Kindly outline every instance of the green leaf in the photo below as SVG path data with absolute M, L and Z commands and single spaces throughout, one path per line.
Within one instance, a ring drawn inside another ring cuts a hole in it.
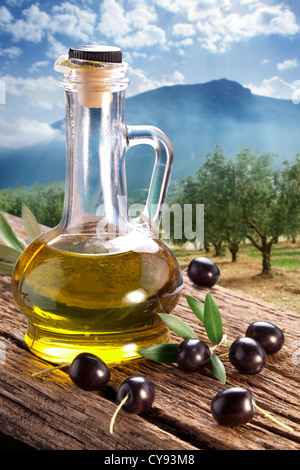
M 204 311 L 204 324 L 206 331 L 208 337 L 213 344 L 219 344 L 223 337 L 223 330 L 222 319 L 220 311 L 213 297 L 209 291 L 205 296 Z
M 2 274 L 11 275 L 13 271 L 14 267 L 13 265 L 8 263 L 2 262 L 0 262 L 0 273 Z
M 161 313 L 162 314 L 158 314 L 162 320 L 166 323 L 169 328 L 176 333 L 181 337 L 184 339 L 194 338 L 198 338 L 198 336 L 194 330 L 182 320 L 178 318 L 171 314 L 167 314 Z
M 204 304 L 194 297 L 189 295 L 186 295 L 186 299 L 190 307 L 197 317 L 203 324 L 204 322 Z
M 24 246 L 15 233 L 12 228 L 4 214 L 0 212 L 0 236 L 7 245 L 15 249 L 16 250 L 20 253 L 24 250 Z
M 224 366 L 222 362 L 217 355 L 213 354 L 212 353 L 210 360 L 210 367 L 213 374 L 219 381 L 225 384 L 226 382 L 226 371 Z
M 25 230 L 26 230 L 27 235 L 28 239 L 30 242 L 32 241 L 39 236 L 42 232 L 42 231 L 34 215 L 30 209 L 23 203 L 22 204 L 22 218 Z
M 170 343 L 161 344 L 155 345 L 138 350 L 138 353 L 142 356 L 146 358 L 151 359 L 155 361 L 167 364 L 176 362 L 177 353 L 178 349 L 178 344 Z
M 5 260 L 5 261 L 16 262 L 20 254 L 19 251 L 18 251 L 11 247 L 3 244 L 0 244 L 0 259 Z

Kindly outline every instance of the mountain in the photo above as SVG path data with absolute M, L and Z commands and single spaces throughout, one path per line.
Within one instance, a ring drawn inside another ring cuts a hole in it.
M 126 99 L 126 124 L 136 125 L 145 124 L 157 126 L 166 133 L 172 142 L 174 149 L 174 162 L 172 180 L 182 179 L 188 175 L 193 174 L 205 159 L 206 154 L 218 145 L 223 149 L 228 158 L 233 158 L 241 149 L 249 147 L 260 152 L 272 152 L 279 156 L 275 161 L 278 167 L 284 160 L 292 160 L 300 150 L 300 105 L 296 105 L 289 101 L 269 98 L 252 94 L 250 90 L 233 81 L 222 79 L 202 84 L 188 85 L 178 85 L 158 88 Z M 65 176 L 65 145 L 63 139 L 49 145 L 40 144 L 33 147 L 16 150 L 0 150 L 0 188 L 11 187 L 17 184 L 29 186 L 36 182 L 45 183 L 51 180 L 63 180 Z M 128 190 L 148 187 L 154 160 L 154 151 L 148 146 L 130 148 L 126 160 Z M 52 125 L 64 132 L 64 120 Z

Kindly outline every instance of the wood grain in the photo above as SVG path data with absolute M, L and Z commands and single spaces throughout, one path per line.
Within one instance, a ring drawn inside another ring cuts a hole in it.
M 248 325 L 254 320 L 269 320 L 284 329 L 286 341 L 282 350 L 274 356 L 268 356 L 267 365 L 258 376 L 242 375 L 233 369 L 228 359 L 223 358 L 227 373 L 227 381 L 225 385 L 216 380 L 208 370 L 203 374 L 188 374 L 181 371 L 174 364 L 166 365 L 147 360 L 138 361 L 129 365 L 116 367 L 111 370 L 111 381 L 101 393 L 92 393 L 81 390 L 72 383 L 66 371 L 57 370 L 43 376 L 31 377 L 33 373 L 48 367 L 48 363 L 34 356 L 27 350 L 24 340 L 26 321 L 15 305 L 11 293 L 9 276 L 0 276 L 0 342 L 2 353 L 0 368 L 0 432 L 19 440 L 37 449 L 72 450 L 179 450 L 190 452 L 203 449 L 236 450 L 296 450 L 300 448 L 299 397 L 299 371 L 300 349 L 299 315 L 295 313 L 244 294 L 216 286 L 210 290 L 219 305 L 224 323 L 224 329 L 230 340 L 243 335 Z M 216 424 L 210 412 L 211 399 L 221 390 L 234 385 L 247 387 L 251 390 L 258 405 L 277 418 L 294 429 L 293 434 L 257 413 L 251 423 L 237 428 L 225 428 Z M 123 379 L 136 374 L 145 376 L 155 384 L 156 396 L 152 410 L 139 416 L 130 415 L 121 410 L 116 420 L 113 435 L 109 434 L 109 423 L 116 408 L 115 397 L 116 391 Z M 201 338 L 208 341 L 203 327 L 191 311 L 185 299 L 185 294 L 193 295 L 203 302 L 208 289 L 196 288 L 184 274 L 184 289 L 180 300 L 173 313 L 187 322 L 196 330 Z M 180 342 L 180 338 L 172 333 L 172 341 Z M 16 219 L 20 235 L 23 231 L 18 219 Z M 15 218 L 10 218 L 13 225 Z

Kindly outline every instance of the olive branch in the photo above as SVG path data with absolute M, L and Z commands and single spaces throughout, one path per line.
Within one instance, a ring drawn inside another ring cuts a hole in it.
M 223 330 L 223 325 L 221 313 L 214 298 L 210 292 L 207 292 L 204 303 L 194 297 L 186 294 L 186 299 L 191 309 L 201 323 L 204 325 L 207 336 L 213 345 L 210 349 L 211 353 L 210 362 L 210 368 L 214 376 L 223 383 L 226 383 L 226 370 L 220 358 L 214 351 L 223 343 L 229 348 L 231 344 Z M 175 343 L 165 343 L 161 344 L 157 344 L 138 350 L 139 354 L 144 357 L 162 363 L 168 364 L 176 362 L 179 344 Z M 159 313 L 161 320 L 174 332 L 184 340 L 187 339 L 198 338 L 198 334 L 184 321 L 171 314 Z
M 19 257 L 26 247 L 26 243 L 20 239 L 15 231 L 12 227 L 7 218 L 1 211 L 0 214 L 0 237 L 4 243 L 0 243 L 0 274 L 12 275 L 15 264 Z M 42 233 L 41 228 L 31 210 L 22 202 L 22 219 L 26 234 L 29 243 Z

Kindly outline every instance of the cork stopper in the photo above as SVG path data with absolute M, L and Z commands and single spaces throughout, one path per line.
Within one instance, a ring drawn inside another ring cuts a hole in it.
M 108 65 L 111 64 L 118 64 L 122 63 L 122 52 L 120 48 L 112 46 L 100 45 L 92 45 L 88 46 L 74 46 L 69 49 L 68 58 L 82 61 L 82 66 L 78 70 L 78 99 L 80 104 L 85 107 L 92 108 L 101 108 L 110 103 L 113 97 L 111 90 L 110 83 L 112 76 L 112 71 Z
M 78 98 L 80 105 L 85 107 L 92 108 L 103 108 L 105 104 L 109 104 L 112 100 L 113 96 L 110 87 L 103 82 L 107 78 L 107 74 L 100 70 L 93 70 L 83 69 L 78 71 L 78 77 L 79 81 L 78 90 Z

